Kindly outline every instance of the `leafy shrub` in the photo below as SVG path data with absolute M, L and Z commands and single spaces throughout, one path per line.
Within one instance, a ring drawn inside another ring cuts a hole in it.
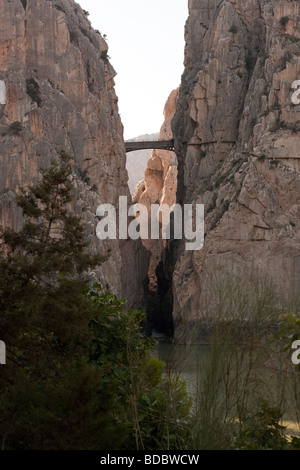
M 297 133 L 298 131 L 298 125 L 295 123 L 289 123 L 285 126 L 294 133 Z
M 289 17 L 287 16 L 283 16 L 285 17 L 281 17 L 280 22 L 280 26 L 281 24 L 282 28 L 285 28 L 288 22 L 289 22 Z
M 88 170 L 86 169 L 84 170 L 79 168 L 78 170 L 78 174 L 79 178 L 85 183 L 89 185 L 91 180 L 90 179 L 87 175 L 88 174 Z
M 41 103 L 40 93 L 40 89 L 39 85 L 35 79 L 33 78 L 31 78 L 26 80 L 27 89 L 26 90 L 27 94 L 31 97 L 32 101 L 36 102 L 39 107 L 40 107 Z
M 88 37 L 88 33 L 86 29 L 81 27 L 80 26 L 80 30 L 84 36 Z
M 13 135 L 19 135 L 22 130 L 23 130 L 23 127 L 21 123 L 22 122 L 16 121 L 9 126 L 9 133 Z
M 255 118 L 254 116 L 250 121 L 250 127 L 253 129 L 256 124 L 257 120 L 256 116 Z
M 21 0 L 21 2 L 23 6 L 24 10 L 26 10 L 27 4 L 27 0 Z
M 290 62 L 293 57 L 293 54 L 289 51 L 287 51 L 282 57 L 280 61 L 280 66 L 283 71 L 286 67 L 288 62 Z
M 279 162 L 278 160 L 270 160 L 269 165 L 270 163 L 270 169 L 273 169 L 278 166 Z
M 239 31 L 238 30 L 237 26 L 233 24 L 230 28 L 229 31 L 230 33 L 235 34 Z
M 285 123 L 279 119 L 278 118 L 270 129 L 271 132 L 275 132 L 282 128 L 283 126 L 284 128 Z
M 110 58 L 107 51 L 105 50 L 106 51 L 102 51 L 101 54 L 101 59 L 105 61 L 106 63 Z
M 300 40 L 300 39 L 294 36 L 289 35 L 285 35 L 285 38 L 289 40 L 290 42 L 295 43 L 299 42 Z
M 256 62 L 256 57 L 254 53 L 250 50 L 248 50 L 245 59 L 245 63 L 247 71 L 250 72 L 253 70 Z
M 241 427 L 241 431 L 237 442 L 239 449 L 256 450 L 271 450 L 288 449 L 288 440 L 284 434 L 285 427 L 279 424 L 282 415 L 280 409 L 270 406 L 267 401 L 262 400 L 257 411 L 245 415 Z
M 76 32 L 75 31 L 71 31 L 69 32 L 70 34 L 70 42 L 76 45 L 78 45 L 78 36 Z
M 266 61 L 269 57 L 269 56 L 270 55 L 266 54 L 262 56 L 260 60 L 261 60 L 261 66 L 264 66 Z
M 272 112 L 280 109 L 279 103 L 280 102 L 276 101 L 271 105 L 270 110 Z
M 65 10 L 59 5 L 55 4 L 55 8 L 60 11 L 64 13 L 65 13 Z

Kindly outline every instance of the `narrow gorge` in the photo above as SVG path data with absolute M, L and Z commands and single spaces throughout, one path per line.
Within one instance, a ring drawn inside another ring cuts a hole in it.
M 145 464 L 201 462 L 200 450 L 300 450 L 300 34 L 300 1 L 289 0 L 185 0 L 182 11 L 170 0 L 158 4 L 165 28 L 158 28 L 157 2 L 144 2 L 141 18 L 141 2 L 103 1 L 91 4 L 86 0 L 0 0 L 0 449 L 5 450 L 88 450 L 81 463 L 132 465 Z M 167 42 L 172 22 L 185 15 L 187 2 L 189 11 L 184 31 L 174 30 L 186 36 L 181 78 L 168 79 L 162 120 L 157 129 L 141 129 L 145 122 L 151 122 L 148 96 L 153 102 L 158 88 L 146 86 L 141 64 L 154 81 L 154 72 L 165 95 L 158 51 L 163 57 L 163 66 L 176 46 L 156 47 L 153 36 L 161 29 Z M 113 41 L 92 26 L 96 17 L 106 30 L 105 13 L 116 29 L 117 43 L 130 74 L 125 89 L 131 111 L 141 101 L 143 113 L 134 113 L 136 136 L 125 142 L 131 120 L 124 118 L 113 61 Z M 143 48 L 146 40 L 154 52 L 155 67 Z M 78 453 L 67 454 L 67 465 L 80 463 Z M 134 41 L 125 41 L 129 36 L 131 18 L 136 28 Z M 22 453 L 22 465 L 34 453 Z M 162 13 L 166 4 L 170 6 L 170 17 Z M 133 42 L 139 42 L 139 53 L 135 56 Z M 141 85 L 146 101 L 138 99 Z M 131 81 L 137 84 L 130 93 Z
M 126 298 L 131 307 L 145 307 L 145 296 L 148 300 L 148 319 L 152 328 L 170 332 L 175 328 L 175 337 L 180 338 L 180 330 L 201 321 L 201 306 L 208 291 L 210 274 L 222 273 L 259 282 L 268 276 L 278 289 L 292 294 L 299 292 L 300 282 L 299 217 L 300 213 L 299 172 L 300 117 L 299 104 L 292 101 L 295 82 L 300 79 L 300 6 L 298 2 L 278 0 L 189 0 L 189 17 L 186 24 L 184 70 L 180 87 L 171 93 L 165 108 L 165 120 L 159 136 L 159 140 L 175 138 L 175 152 L 154 150 L 148 161 L 144 180 L 136 190 L 132 200 L 148 207 L 152 204 L 205 204 L 205 243 L 202 250 L 185 251 L 183 241 L 165 241 L 99 240 L 95 235 L 97 205 L 108 202 L 118 208 L 119 195 L 130 197 L 123 132 L 114 85 L 115 72 L 109 60 L 107 44 L 99 32 L 92 28 L 85 11 L 72 0 L 13 0 L 1 2 L 0 130 L 1 136 L 0 221 L 3 226 L 20 229 L 23 217 L 13 199 L 19 187 L 36 182 L 39 170 L 48 167 L 51 159 L 64 151 L 73 156 L 73 178 L 76 190 L 72 209 L 85 220 L 87 237 L 94 251 L 110 257 L 93 276 L 118 296 Z

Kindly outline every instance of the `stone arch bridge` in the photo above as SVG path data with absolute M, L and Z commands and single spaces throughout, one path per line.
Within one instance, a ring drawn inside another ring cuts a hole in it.
M 151 149 L 158 149 L 174 151 L 174 139 L 170 139 L 172 140 L 149 141 L 148 141 L 125 142 L 125 145 L 126 153 L 138 150 Z

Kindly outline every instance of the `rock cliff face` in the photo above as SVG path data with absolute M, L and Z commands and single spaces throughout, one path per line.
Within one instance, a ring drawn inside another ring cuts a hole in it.
M 152 152 L 148 160 L 144 176 L 144 180 L 137 188 L 133 196 L 133 202 L 137 202 L 147 207 L 149 216 L 151 209 L 151 205 L 156 204 L 160 205 L 165 204 L 171 206 L 176 203 L 177 177 L 177 158 L 175 153 L 170 151 L 155 149 Z M 162 252 L 166 245 L 166 240 L 149 240 L 143 240 L 143 244 L 151 254 L 148 273 L 150 289 L 155 291 L 157 287 L 157 282 L 155 270 L 160 261 Z M 176 109 L 176 102 L 178 94 L 178 89 L 175 89 L 169 96 L 164 108 L 164 122 L 159 133 L 158 140 L 169 140 L 173 138 L 171 127 L 171 122 L 174 116 Z
M 159 206 L 166 203 L 170 208 L 176 201 L 177 179 L 177 158 L 174 152 L 156 149 L 152 151 L 147 163 L 143 181 L 138 186 L 133 195 L 133 202 L 143 204 L 148 210 L 149 235 L 151 224 L 151 205 L 155 204 Z M 148 270 L 148 283 L 145 285 L 147 302 L 147 315 L 149 331 L 155 330 L 173 333 L 173 327 L 172 312 L 169 306 L 171 302 L 166 302 L 165 295 L 169 289 L 170 279 L 166 280 L 162 271 L 162 265 L 161 260 L 162 254 L 166 248 L 166 240 L 152 240 L 150 238 L 142 241 L 144 246 L 150 255 Z M 164 108 L 164 122 L 161 128 L 158 136 L 158 140 L 168 140 L 173 138 L 171 123 L 176 110 L 176 103 L 179 89 L 175 89 L 169 96 Z
M 140 150 L 128 153 L 127 154 L 126 168 L 128 173 L 128 183 L 131 194 L 132 194 L 136 191 L 137 187 L 142 181 L 144 178 L 145 170 L 152 150 Z M 157 140 L 158 136 L 158 132 L 153 134 L 147 134 L 128 140 L 137 142 L 142 141 L 153 140 Z
M 279 290 L 291 294 L 300 292 L 300 106 L 295 99 L 295 81 L 300 79 L 300 3 L 296 1 L 268 0 L 189 0 L 189 18 L 186 25 L 185 71 L 183 75 L 175 117 L 172 124 L 178 160 L 178 203 L 205 203 L 205 244 L 202 250 L 188 253 L 179 245 L 173 267 L 173 316 L 178 335 L 185 319 L 188 323 L 201 319 L 202 303 L 210 273 L 225 272 L 260 283 L 265 278 L 271 278 Z
M 123 129 L 118 112 L 117 99 L 114 89 L 115 72 L 108 59 L 108 48 L 100 33 L 92 29 L 85 12 L 72 0 L 3 0 L 0 4 L 0 136 L 1 140 L 0 157 L 0 224 L 18 229 L 22 223 L 22 217 L 14 202 L 14 193 L 18 187 L 34 183 L 38 176 L 38 170 L 48 166 L 51 158 L 57 155 L 63 150 L 71 154 L 74 159 L 75 200 L 73 210 L 85 218 L 88 236 L 94 249 L 104 254 L 110 252 L 111 256 L 98 273 L 98 279 L 118 294 L 129 298 L 131 304 L 138 304 L 143 293 L 139 280 L 143 277 L 140 248 L 136 243 L 112 241 L 100 242 L 95 235 L 96 220 L 95 215 L 97 206 L 102 203 L 118 204 L 119 195 L 129 196 L 128 175 L 125 167 L 126 159 L 123 137 Z

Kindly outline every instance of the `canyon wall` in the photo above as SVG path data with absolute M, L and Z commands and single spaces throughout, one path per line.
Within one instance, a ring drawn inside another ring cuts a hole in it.
M 157 240 L 150 238 L 151 216 L 151 206 L 155 204 L 160 207 L 165 204 L 170 207 L 176 203 L 177 177 L 177 158 L 175 152 L 160 149 L 156 149 L 152 151 L 147 163 L 143 181 L 138 186 L 133 195 L 133 202 L 143 204 L 148 210 L 148 232 L 149 238 L 142 241 L 144 246 L 148 251 L 150 255 L 148 271 L 148 283 L 146 287 L 147 295 L 147 315 L 150 332 L 153 329 L 173 333 L 172 311 L 166 307 L 161 294 L 162 283 L 157 281 L 162 267 L 161 260 L 162 254 L 166 248 L 167 241 L 161 238 Z M 176 110 L 176 105 L 179 89 L 171 91 L 164 108 L 164 121 L 159 133 L 158 140 L 169 140 L 173 138 L 171 123 Z
M 268 0 L 189 0 L 189 16 L 186 26 L 185 68 L 180 89 L 176 113 L 172 125 L 178 161 L 178 203 L 205 204 L 205 245 L 200 251 L 185 251 L 182 243 L 165 256 L 165 272 L 172 272 L 173 319 L 178 338 L 188 325 L 201 320 L 205 296 L 212 275 L 228 276 L 249 280 L 258 286 L 269 278 L 278 290 L 291 296 L 300 292 L 300 106 L 295 99 L 295 81 L 300 79 L 300 4 L 296 1 Z
M 143 149 L 132 152 L 128 152 L 126 155 L 127 156 L 126 167 L 128 174 L 128 183 L 131 194 L 133 194 L 144 178 L 145 171 L 151 152 L 152 151 L 148 149 L 144 150 Z M 135 142 L 151 140 L 158 140 L 158 132 L 153 134 L 149 134 L 138 136 L 132 139 L 127 140 L 130 141 L 135 141 Z
M 95 235 L 96 220 L 95 216 L 97 206 L 102 203 L 108 203 L 118 206 L 119 195 L 127 196 L 130 203 L 122 123 L 118 111 L 118 101 L 114 88 L 115 72 L 109 61 L 107 45 L 99 31 L 93 30 L 84 10 L 72 0 L 2 0 L 0 4 L 0 175 L 0 224 L 18 229 L 22 224 L 22 215 L 14 202 L 15 192 L 19 186 L 26 186 L 37 181 L 39 170 L 48 167 L 51 159 L 66 150 L 73 158 L 73 179 L 75 187 L 73 210 L 85 220 L 87 236 L 90 241 L 92 249 L 103 254 L 110 253 L 110 258 L 95 275 L 100 282 L 117 294 L 129 299 L 129 305 L 137 306 L 141 303 L 143 296 L 141 281 L 146 272 L 147 257 L 138 243 L 129 241 L 110 241 L 100 242 Z
M 167 150 L 155 149 L 151 153 L 147 163 L 144 175 L 144 179 L 137 188 L 133 196 L 133 202 L 142 204 L 148 209 L 149 219 L 149 227 L 151 227 L 151 222 L 150 218 L 151 212 L 151 205 L 156 204 L 160 206 L 164 204 L 171 206 L 176 203 L 177 177 L 177 159 L 175 153 Z M 162 253 L 166 245 L 166 240 L 151 240 L 149 236 L 149 239 L 143 240 L 143 244 L 151 254 L 148 273 L 149 277 L 149 286 L 151 290 L 155 290 L 157 286 L 157 282 L 155 270 L 160 261 Z M 159 132 L 158 140 L 169 140 L 173 138 L 171 127 L 171 122 L 176 110 L 176 102 L 178 94 L 178 89 L 175 89 L 169 96 L 164 108 L 164 122 Z

